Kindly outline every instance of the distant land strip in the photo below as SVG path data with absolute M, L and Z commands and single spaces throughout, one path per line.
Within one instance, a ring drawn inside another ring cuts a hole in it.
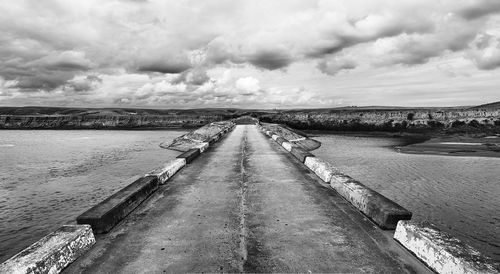
M 323 109 L 292 109 L 288 110 L 266 109 L 209 108 L 199 109 L 153 109 L 119 108 L 74 108 L 52 107 L 0 107 L 0 129 L 156 129 L 163 129 L 185 127 L 200 127 L 208 123 L 212 122 L 232 119 L 247 115 L 257 118 L 263 122 L 283 124 L 295 129 L 312 130 L 345 131 L 361 131 L 404 132 L 429 134 L 433 136 L 456 134 L 486 135 L 500 133 L 500 102 L 473 107 L 442 107 L 417 108 L 380 106 L 358 107 L 347 107 Z

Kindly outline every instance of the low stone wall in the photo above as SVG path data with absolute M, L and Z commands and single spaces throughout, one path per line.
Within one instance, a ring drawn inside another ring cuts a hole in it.
M 441 231 L 433 225 L 427 222 L 399 221 L 393 238 L 400 243 L 422 261 L 432 269 L 438 273 L 499 273 L 498 266 L 494 266 L 492 261 L 484 256 L 478 251 L 455 238 Z
M 221 122 L 214 122 L 176 138 L 172 142 L 164 143 L 160 144 L 160 147 L 164 148 L 178 151 L 182 152 L 186 152 L 192 149 L 199 148 L 197 147 L 206 145 L 202 143 L 212 143 L 218 140 L 228 129 L 232 129 L 235 125 L 235 123 L 231 121 L 223 121 Z
M 110 230 L 130 213 L 149 196 L 156 191 L 159 185 L 158 177 L 154 176 L 144 176 L 125 187 L 106 199 L 77 217 L 76 221 L 79 224 L 88 224 L 92 226 L 94 233 L 106 233 Z
M 218 124 L 209 124 L 202 132 L 206 133 L 209 132 L 211 137 L 202 139 L 207 142 L 188 143 L 193 147 L 180 155 L 174 160 L 159 168 L 155 169 L 114 194 L 108 198 L 77 217 L 77 223 L 91 225 L 94 233 L 107 233 L 153 193 L 158 189 L 159 185 L 164 184 L 177 172 L 183 167 L 191 162 L 208 148 L 210 143 L 219 140 L 221 136 L 227 133 L 230 129 L 234 128 L 234 123 L 229 122 Z M 191 136 L 201 136 L 199 129 L 192 132 Z
M 68 265 L 75 260 L 90 248 L 96 242 L 90 225 L 65 225 L 44 237 L 35 243 L 9 259 L 0 265 L 0 273 L 58 273 Z
M 386 197 L 375 191 L 367 187 L 358 181 L 344 174 L 338 173 L 334 173 L 330 179 L 330 186 L 359 210 L 364 214 L 369 217 L 383 229 L 395 229 L 399 220 L 410 220 L 412 216 L 412 213 Z

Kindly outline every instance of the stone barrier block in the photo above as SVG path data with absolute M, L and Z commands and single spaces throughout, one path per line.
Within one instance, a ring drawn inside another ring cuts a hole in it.
M 333 167 L 332 167 L 326 162 L 316 157 L 306 157 L 304 164 L 325 182 L 329 183 L 331 178 L 335 171 Z
M 193 160 L 201 154 L 200 150 L 196 148 L 197 149 L 191 149 L 186 152 L 185 152 L 180 155 L 176 157 L 178 158 L 183 158 L 185 159 L 187 164 L 191 163 Z
M 217 139 L 213 138 L 208 138 L 210 139 L 206 140 L 209 144 L 210 145 L 214 145 L 217 141 Z
M 218 134 L 216 134 L 212 136 L 205 140 L 209 145 L 213 145 L 215 143 L 219 140 L 219 138 Z
M 292 148 L 292 144 L 288 142 L 285 141 L 281 144 L 284 149 L 290 152 L 291 152 Z
M 286 139 L 282 138 L 283 137 L 278 137 L 278 139 L 277 137 L 275 141 L 279 144 L 282 145 L 282 143 L 286 142 Z
M 92 226 L 94 233 L 105 233 L 110 230 L 131 212 L 151 194 L 158 188 L 159 182 L 157 176 L 146 176 L 135 181 L 98 204 L 76 218 L 78 224 L 88 224 Z
M 183 167 L 186 165 L 186 160 L 183 158 L 178 158 L 168 163 L 163 167 L 158 168 L 145 175 L 146 176 L 156 176 L 158 179 L 159 184 L 163 184 Z
M 0 273 L 58 273 L 84 253 L 96 242 L 90 225 L 65 225 L 44 237 L 38 241 L 1 264 L 0 265 Z
M 438 273 L 500 273 L 493 264 L 492 260 L 482 255 L 476 250 L 457 239 L 441 231 L 433 225 L 427 222 L 399 221 L 393 238 L 400 243 L 415 255 L 432 269 Z
M 209 144 L 208 142 L 204 142 L 202 143 L 201 143 L 198 145 L 194 147 L 197 148 L 201 151 L 199 152 L 202 153 L 207 149 L 209 148 Z
M 293 146 L 290 151 L 292 155 L 296 157 L 297 159 L 303 163 L 305 162 L 306 157 L 314 157 L 314 155 L 308 151 L 307 151 L 304 149 L 299 147 Z
M 346 175 L 338 173 L 332 175 L 330 182 L 331 187 L 335 190 L 361 212 L 371 219 L 382 229 L 395 229 L 399 220 L 410 220 L 412 216 L 412 213 L 381 194 L 367 187 L 361 183 Z

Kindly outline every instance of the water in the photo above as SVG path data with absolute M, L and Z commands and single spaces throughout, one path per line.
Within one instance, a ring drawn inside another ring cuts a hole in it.
M 133 181 L 137 177 L 176 157 L 180 153 L 164 149 L 157 146 L 162 142 L 170 140 L 186 132 L 177 130 L 159 131 L 131 131 L 79 130 L 72 131 L 62 130 L 53 131 L 45 130 L 2 130 L 0 134 L 0 263 L 63 224 L 72 223 L 78 215 Z
M 361 137 L 321 134 L 316 139 L 322 142 L 322 146 L 313 153 L 319 157 L 326 160 L 347 174 L 398 203 L 413 212 L 413 220 L 428 220 L 435 224 L 443 230 L 461 239 L 495 260 L 500 262 L 500 158 L 443 156 L 406 154 L 398 153 L 393 146 L 401 145 L 404 140 L 392 138 Z

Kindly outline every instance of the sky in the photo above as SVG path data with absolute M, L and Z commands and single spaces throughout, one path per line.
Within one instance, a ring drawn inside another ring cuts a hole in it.
M 476 105 L 500 100 L 500 0 L 195 0 L 43 0 L 0 0 L 0 106 L 130 107 L 153 108 L 198 108 L 217 107 L 254 108 L 325 108 L 347 106 L 445 106 Z

